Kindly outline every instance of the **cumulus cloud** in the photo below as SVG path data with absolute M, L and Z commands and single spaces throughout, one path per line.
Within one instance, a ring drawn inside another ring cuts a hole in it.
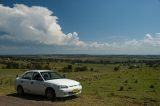
M 26 41 L 45 44 L 50 45 L 69 45 L 84 46 L 85 44 L 84 42 L 79 40 L 78 33 L 76 32 L 71 33 L 67 34 L 64 34 L 60 26 L 57 21 L 58 17 L 54 16 L 53 12 L 48 9 L 44 7 L 36 6 L 29 7 L 25 5 L 21 4 L 15 4 L 13 8 L 0 5 L 0 32 L 3 32 L 3 34 L 0 34 L 0 39 L 7 39 L 17 42 L 22 42 Z
M 88 43 L 80 40 L 80 39 L 77 32 L 67 33 L 69 34 L 64 34 L 60 26 L 57 21 L 58 18 L 53 14 L 53 12 L 48 9 L 44 7 L 36 6 L 29 7 L 25 5 L 21 4 L 15 4 L 13 8 L 0 5 L 0 40 L 7 40 L 8 43 L 9 39 L 11 43 L 16 42 L 17 44 L 27 42 L 30 44 L 37 44 L 56 45 L 60 45 L 75 46 L 87 48 L 101 48 L 110 47 L 114 44 L 105 43 L 91 42 Z
M 97 41 L 93 42 L 87 41 L 89 42 L 85 42 L 81 40 L 80 39 L 77 32 L 74 32 L 66 34 L 63 32 L 61 27 L 58 23 L 57 19 L 58 19 L 54 14 L 54 13 L 45 7 L 37 6 L 28 7 L 28 6 L 21 4 L 16 4 L 12 7 L 9 7 L 1 5 L 0 6 L 0 51 L 5 50 L 9 51 L 14 49 L 16 54 L 17 50 L 17 46 L 21 46 L 22 50 L 24 45 L 26 48 L 28 45 L 32 48 L 32 45 L 37 45 L 44 46 L 45 44 L 45 48 L 49 48 L 47 50 L 52 47 L 58 46 L 58 50 L 59 49 L 61 45 L 62 49 L 65 49 L 64 47 L 70 47 L 68 50 L 69 52 L 74 49 L 78 50 L 78 49 L 83 51 L 88 50 L 96 50 L 96 51 L 100 50 L 100 52 L 105 51 L 110 51 L 110 53 L 115 52 L 119 53 L 119 52 L 123 53 L 124 51 L 128 52 L 131 48 L 135 48 L 141 50 L 142 50 L 142 48 L 150 47 L 151 48 L 156 47 L 154 48 L 160 47 L 160 33 L 156 33 L 154 36 L 150 34 L 149 33 L 145 35 L 143 39 L 139 40 L 135 39 L 129 40 L 126 41 L 121 43 L 117 42 L 107 43 L 109 42 L 99 42 Z M 13 48 L 12 45 L 16 45 Z M 76 47 L 72 48 L 74 45 Z
M 125 42 L 125 46 L 130 46 L 139 47 L 152 46 L 152 47 L 156 46 L 160 47 L 160 34 L 158 33 L 155 34 L 158 35 L 153 37 L 151 34 L 146 34 L 144 38 L 145 39 L 140 40 L 132 39 L 134 40 L 127 41 Z

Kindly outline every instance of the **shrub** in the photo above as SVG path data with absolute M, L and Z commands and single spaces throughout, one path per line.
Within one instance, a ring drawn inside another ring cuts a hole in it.
M 62 69 L 62 72 L 72 72 L 73 70 L 73 69 L 72 65 L 69 65 L 65 67 Z
M 134 69 L 136 67 L 132 65 L 128 67 L 130 68 L 128 69 Z
M 76 72 L 81 71 L 87 71 L 88 70 L 87 66 L 84 66 L 80 67 L 75 67 L 74 71 Z
M 74 71 L 76 72 L 80 71 L 80 67 L 75 67 Z
M 71 64 L 67 66 L 68 68 L 68 70 L 73 71 L 73 66 Z
M 119 69 L 119 67 L 114 67 L 114 71 L 118 71 Z
M 154 88 L 154 85 L 150 85 L 150 88 Z
M 121 85 L 118 91 L 123 91 L 124 89 L 123 85 L 122 87 Z
M 128 89 L 132 89 L 132 87 L 128 87 Z
M 111 97 L 116 95 L 114 94 L 116 93 L 112 92 L 108 94 L 109 98 L 111 95 Z
M 90 68 L 90 71 L 94 71 L 94 69 L 92 68 Z
M 50 70 L 51 69 L 49 65 L 47 63 L 45 66 L 44 64 L 44 69 L 46 69 Z
M 87 66 L 84 66 L 80 68 L 80 71 L 87 71 L 88 70 Z
M 139 66 L 135 64 L 136 65 L 129 65 L 129 67 L 127 68 L 131 69 L 140 68 L 140 66 Z
M 128 80 L 125 80 L 124 83 L 128 83 Z
M 138 81 L 139 80 L 135 80 L 134 83 L 137 83 Z
M 19 69 L 19 64 L 15 62 L 9 62 L 7 63 L 6 64 L 6 68 L 9 69 Z
M 121 78 L 119 75 L 117 78 Z

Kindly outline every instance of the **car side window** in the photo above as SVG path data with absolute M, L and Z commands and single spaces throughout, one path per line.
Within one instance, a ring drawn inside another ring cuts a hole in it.
M 34 72 L 27 72 L 29 73 L 25 73 L 22 77 L 22 79 L 26 79 L 31 80 L 33 73 Z
M 44 79 L 46 80 L 50 80 L 51 79 L 49 73 L 45 72 L 43 73 L 41 73 Z
M 33 78 L 33 80 L 42 81 L 43 80 L 41 76 L 38 72 L 34 72 L 32 80 Z

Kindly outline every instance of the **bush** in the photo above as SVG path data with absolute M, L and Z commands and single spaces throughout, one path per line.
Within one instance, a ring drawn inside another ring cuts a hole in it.
M 87 71 L 88 70 L 87 66 L 84 66 L 80 67 L 75 67 L 74 71 L 76 72 L 81 71 Z
M 112 92 L 107 95 L 110 97 L 115 96 L 115 94 L 116 93 Z
M 115 66 L 114 71 L 118 71 L 119 70 L 119 66 L 117 67 L 116 68 Z
M 128 69 L 134 69 L 136 67 L 132 65 L 128 67 L 130 68 Z
M 90 68 L 90 71 L 94 71 L 94 69 L 92 68 Z
M 47 63 L 44 67 L 44 69 L 46 69 L 50 70 L 51 69 L 49 65 Z
M 128 83 L 128 80 L 125 80 L 124 83 Z
M 87 71 L 88 70 L 87 66 L 82 66 L 80 69 L 80 71 Z
M 118 91 L 123 91 L 124 89 L 123 85 L 122 87 L 121 85 Z
M 128 87 L 129 90 L 133 88 L 132 87 Z
M 134 83 L 138 83 L 138 80 L 135 80 Z
M 68 67 L 67 65 L 68 69 L 72 71 L 73 69 L 72 65 L 68 65 Z
M 154 85 L 150 85 L 150 88 L 154 88 Z
M 127 68 L 131 69 L 140 68 L 140 66 L 138 65 L 129 65 L 129 67 Z
M 119 75 L 117 78 L 121 78 Z
M 73 69 L 72 65 L 69 65 L 65 67 L 62 69 L 62 72 L 72 72 L 73 70 Z
M 30 67 L 32 69 L 43 69 L 42 65 L 39 63 L 32 63 Z
M 6 64 L 6 68 L 9 69 L 19 69 L 19 64 L 15 62 L 9 62 L 7 63 Z

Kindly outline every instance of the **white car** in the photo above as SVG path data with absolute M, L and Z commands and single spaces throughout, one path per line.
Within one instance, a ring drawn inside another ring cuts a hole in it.
M 55 98 L 56 97 L 66 97 L 74 95 L 76 95 L 80 94 L 82 90 L 82 86 L 81 86 L 80 82 L 74 81 L 76 80 L 66 79 L 65 77 L 58 73 L 54 71 L 48 70 L 31 70 L 26 72 L 20 76 L 19 75 L 16 79 L 16 86 L 17 94 L 19 95 L 23 95 L 25 93 L 35 94 L 42 95 L 46 95 L 47 98 L 51 100 Z

